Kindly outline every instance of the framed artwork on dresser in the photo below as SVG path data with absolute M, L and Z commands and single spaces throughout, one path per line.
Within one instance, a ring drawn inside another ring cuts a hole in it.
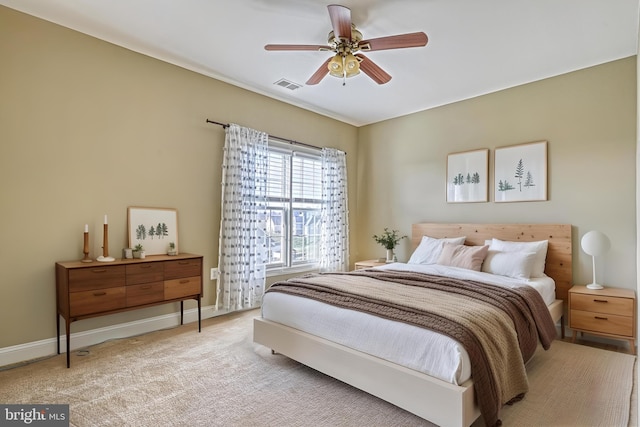
M 169 208 L 128 207 L 128 214 L 127 218 L 128 230 L 128 244 L 131 249 L 139 244 L 143 246 L 146 255 L 151 255 L 166 254 L 169 248 L 170 243 L 174 243 L 176 252 L 178 247 L 177 210 Z
M 484 202 L 488 202 L 488 149 L 480 149 L 476 150 L 449 154 L 447 160 L 447 182 L 446 186 L 447 198 L 447 202 L 451 203 Z
M 547 141 L 540 141 L 495 149 L 494 196 L 495 202 L 542 201 L 547 201 Z

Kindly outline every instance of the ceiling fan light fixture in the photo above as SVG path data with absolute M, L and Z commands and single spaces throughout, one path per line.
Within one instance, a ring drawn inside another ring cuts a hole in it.
M 328 70 L 330 75 L 340 78 L 346 77 L 350 77 L 360 74 L 360 62 L 358 58 L 350 53 L 346 55 L 337 54 L 331 59 L 327 65 Z
M 327 65 L 330 75 L 337 77 L 343 77 L 344 73 L 343 57 L 337 53 L 329 62 Z
M 346 77 L 351 77 L 360 74 L 360 64 L 358 59 L 353 54 L 349 54 L 344 58 L 345 64 L 345 73 Z

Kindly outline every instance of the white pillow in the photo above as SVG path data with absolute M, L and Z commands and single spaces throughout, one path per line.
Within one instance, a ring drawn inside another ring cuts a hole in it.
M 435 264 L 441 254 L 443 245 L 445 242 L 457 244 L 464 244 L 466 236 L 454 238 L 447 238 L 439 239 L 423 236 L 419 245 L 415 250 L 409 259 L 408 264 Z
M 492 250 L 490 249 L 482 265 L 482 271 L 492 274 L 520 279 L 529 279 L 531 274 L 536 257 L 536 252 L 507 252 Z
M 491 250 L 507 252 L 535 252 L 536 254 L 530 277 L 545 277 L 544 273 L 548 244 L 548 240 L 532 242 L 520 242 L 504 241 L 493 238 L 489 249 Z

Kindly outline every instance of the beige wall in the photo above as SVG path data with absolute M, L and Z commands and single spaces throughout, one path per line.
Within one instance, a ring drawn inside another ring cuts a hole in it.
M 225 133 L 221 127 L 204 123 L 207 118 L 225 123 L 233 122 L 315 145 L 336 147 L 347 152 L 349 174 L 355 177 L 357 134 L 355 127 L 261 96 L 2 7 L 0 7 L 0 201 L 0 234 L 2 238 L 0 260 L 0 348 L 55 337 L 54 262 L 82 258 L 83 225 L 88 222 L 91 235 L 91 257 L 101 256 L 103 214 L 109 214 L 109 254 L 118 256 L 126 241 L 126 206 L 172 207 L 178 209 L 180 250 L 204 255 L 204 270 L 217 266 L 221 161 Z M 176 311 L 174 304 L 74 323 L 74 332 Z M 213 304 L 215 283 L 205 278 L 204 306 Z M 355 193 L 355 179 L 351 181 L 350 192 Z M 192 309 L 194 301 L 184 305 Z
M 636 277 L 635 157 L 636 149 L 636 58 L 633 57 L 395 119 L 360 128 L 357 202 L 360 224 L 358 253 L 354 254 L 355 260 L 384 256 L 384 250 L 369 237 L 387 227 L 396 228 L 409 235 L 411 223 L 424 221 L 445 222 L 547 222 L 573 224 L 574 280 L 578 283 L 590 283 L 591 259 L 580 250 L 579 240 L 586 231 L 597 229 L 607 234 L 613 245 L 604 259 L 598 259 L 598 277 L 606 285 L 636 289 Z M 481 148 L 490 148 L 490 182 L 492 182 L 494 148 L 541 140 L 548 140 L 548 202 L 446 204 L 445 183 L 447 154 Z M 410 253 L 409 242 L 404 240 L 398 254 L 400 259 L 408 259 Z
M 217 264 L 221 158 L 224 133 L 220 127 L 206 124 L 205 119 L 236 123 L 312 144 L 337 147 L 348 153 L 351 238 L 351 261 L 385 255 L 370 237 L 388 226 L 409 233 L 411 223 L 421 221 L 500 222 L 564 222 L 574 224 L 575 278 L 584 283 L 590 276 L 589 260 L 579 249 L 579 235 L 596 228 L 610 235 L 613 246 L 601 270 L 606 284 L 635 288 L 635 212 L 636 58 L 616 62 L 357 129 L 353 127 L 135 53 L 34 18 L 0 7 L 0 202 L 1 267 L 0 294 L 0 348 L 55 337 L 54 261 L 82 258 L 82 227 L 89 222 L 93 257 L 100 254 L 102 217 L 109 214 L 111 254 L 117 254 L 126 244 L 126 206 L 176 207 L 179 212 L 179 249 L 204 255 L 205 271 Z M 490 204 L 446 204 L 444 181 L 447 153 L 480 148 L 493 148 L 538 140 L 549 140 L 549 202 Z M 171 305 L 78 322 L 72 330 L 81 331 L 175 311 Z M 215 283 L 205 280 L 204 306 L 213 304 Z M 410 250 L 404 241 L 398 255 L 407 260 Z

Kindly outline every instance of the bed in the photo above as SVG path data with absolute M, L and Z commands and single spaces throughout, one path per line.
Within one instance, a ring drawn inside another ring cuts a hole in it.
M 254 320 L 254 341 L 337 379 L 368 392 L 434 423 L 444 426 L 469 426 L 479 417 L 480 411 L 475 396 L 474 381 L 468 373 L 458 372 L 456 378 L 446 378 L 447 374 L 427 373 L 422 369 L 404 361 L 397 361 L 384 355 L 379 355 L 367 349 L 363 350 L 353 343 L 327 337 L 304 325 L 303 318 L 313 318 L 312 325 L 335 321 L 323 311 L 300 302 L 305 298 L 290 296 L 295 301 L 291 304 L 270 297 L 264 299 L 263 316 Z M 481 246 L 493 238 L 511 242 L 526 242 L 547 241 L 546 261 L 544 265 L 544 274 L 551 278 L 555 292 L 544 297 L 551 319 L 559 324 L 564 335 L 563 304 L 572 281 L 571 269 L 571 226 L 563 224 L 449 224 L 421 223 L 412 225 L 412 246 L 417 249 L 424 236 L 441 239 L 465 236 L 465 245 Z M 279 315 L 288 312 L 303 325 L 287 320 L 280 320 Z M 339 322 L 346 324 L 358 324 L 356 320 L 340 318 Z M 369 327 L 373 331 L 383 327 L 384 323 L 374 323 Z M 402 265 L 391 265 L 381 269 L 400 270 Z M 352 316 L 352 312 L 346 310 L 341 314 Z M 419 343 L 422 338 L 413 338 Z

